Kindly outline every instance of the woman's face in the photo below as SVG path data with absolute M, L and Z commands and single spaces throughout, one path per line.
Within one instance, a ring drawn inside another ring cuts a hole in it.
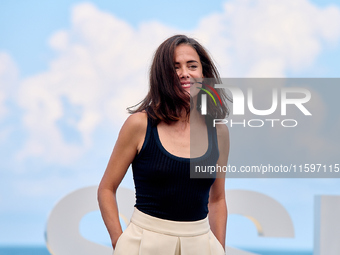
M 198 94 L 199 90 L 195 87 L 201 87 L 201 84 L 192 82 L 193 80 L 201 82 L 203 77 L 203 71 L 199 56 L 196 51 L 192 46 L 185 44 L 180 44 L 175 48 L 174 57 L 174 63 L 176 71 L 181 83 L 182 87 L 193 97 Z

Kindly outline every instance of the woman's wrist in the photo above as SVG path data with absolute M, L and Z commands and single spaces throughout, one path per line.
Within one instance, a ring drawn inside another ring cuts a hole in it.
M 112 247 L 115 249 L 117 242 L 119 238 L 122 233 L 119 234 L 117 235 L 118 234 L 114 235 L 116 236 L 111 239 Z

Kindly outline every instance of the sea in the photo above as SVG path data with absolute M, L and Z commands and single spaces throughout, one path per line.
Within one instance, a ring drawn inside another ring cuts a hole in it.
M 0 246 L 0 255 L 51 255 L 46 247 L 42 246 Z M 248 251 L 253 252 L 262 255 L 313 255 L 313 251 L 286 251 L 264 250 L 250 250 Z

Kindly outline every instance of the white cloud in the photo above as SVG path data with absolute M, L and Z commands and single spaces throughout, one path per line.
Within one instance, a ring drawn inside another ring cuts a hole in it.
M 109 125 L 116 122 L 121 123 L 126 107 L 131 106 L 141 100 L 147 89 L 147 68 L 153 52 L 157 46 L 167 35 L 174 31 L 156 22 L 142 24 L 138 29 L 134 29 L 126 22 L 116 18 L 111 14 L 100 11 L 91 4 L 79 4 L 72 10 L 72 24 L 70 29 L 56 32 L 49 40 L 50 46 L 58 52 L 57 57 L 51 61 L 50 68 L 47 72 L 28 78 L 22 82 L 18 97 L 18 101 L 25 110 L 24 124 L 31 134 L 23 150 L 19 154 L 19 158 L 24 158 L 30 156 L 42 156 L 47 160 L 52 162 L 67 163 L 75 160 L 92 145 L 92 134 L 99 125 Z M 65 139 L 65 135 L 58 125 L 59 121 L 65 119 L 65 115 L 71 110 L 63 105 L 62 99 L 67 100 L 69 105 L 80 108 L 79 118 L 68 122 L 81 136 L 81 142 L 77 144 L 71 143 Z
M 141 23 L 137 29 L 111 14 L 97 9 L 94 5 L 86 3 L 74 6 L 71 17 L 71 28 L 54 33 L 49 40 L 50 45 L 58 54 L 50 63 L 49 71 L 22 80 L 17 99 L 21 107 L 25 109 L 24 124 L 29 132 L 29 137 L 24 147 L 18 154 L 19 158 L 34 156 L 41 157 L 51 162 L 67 163 L 76 161 L 91 147 L 94 131 L 100 126 L 120 124 L 126 116 L 125 108 L 139 102 L 147 92 L 147 72 L 154 50 L 165 38 L 180 32 L 157 22 Z M 295 1 L 263 1 L 237 0 L 225 3 L 223 13 L 203 17 L 196 29 L 188 33 L 203 42 L 217 61 L 222 76 L 283 76 L 287 71 L 307 68 L 321 52 L 324 42 L 336 43 L 340 35 L 340 11 L 335 6 L 321 9 L 304 0 Z M 80 135 L 80 141 L 76 142 L 68 140 L 59 124 L 64 120 L 67 125 Z M 66 120 L 68 114 L 73 112 L 75 107 L 78 115 Z
M 6 101 L 10 95 L 11 95 L 15 88 L 17 82 L 18 76 L 18 71 L 16 66 L 13 60 L 10 55 L 4 52 L 0 52 L 0 121 L 8 114 L 8 110 L 5 104 Z
M 7 111 L 5 105 L 5 101 L 6 97 L 4 92 L 0 90 L 0 121 L 7 113 Z
M 16 91 L 18 79 L 18 71 L 16 65 L 14 61 L 9 54 L 4 52 L 0 52 L 0 124 L 4 122 L 11 114 L 10 110 L 7 103 L 11 100 L 13 95 Z M 0 128 L 0 143 L 4 144 L 12 131 L 12 127 L 7 126 Z
M 208 41 L 207 45 L 219 63 L 227 63 L 226 68 L 222 65 L 222 74 L 226 76 L 271 77 L 284 77 L 287 70 L 299 71 L 313 64 L 323 47 L 323 42 L 332 43 L 338 42 L 340 35 L 340 12 L 339 8 L 332 6 L 325 8 L 319 8 L 306 0 L 269 1 L 265 0 L 234 0 L 225 3 L 223 13 L 203 18 L 197 31 L 198 34 L 202 33 L 209 36 L 202 36 Z

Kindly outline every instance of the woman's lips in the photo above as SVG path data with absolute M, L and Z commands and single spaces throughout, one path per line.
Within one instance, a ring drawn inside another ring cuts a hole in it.
M 190 82 L 184 82 L 186 83 L 181 83 L 182 87 L 185 88 L 190 88 L 191 84 Z

